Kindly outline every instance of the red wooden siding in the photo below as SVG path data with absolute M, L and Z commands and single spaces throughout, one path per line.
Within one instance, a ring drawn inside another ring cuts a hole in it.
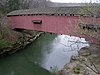
M 68 35 L 79 36 L 76 32 L 78 30 L 76 30 L 79 23 L 93 24 L 93 19 L 89 17 L 85 17 L 73 16 L 56 16 L 42 15 L 33 15 L 31 16 L 12 16 L 8 17 L 9 22 L 12 28 L 19 28 L 23 29 L 36 30 L 40 31 L 49 32 L 60 34 L 64 34 Z M 42 24 L 33 24 L 32 20 L 42 20 Z M 98 24 L 100 24 L 100 18 L 96 18 L 95 22 Z

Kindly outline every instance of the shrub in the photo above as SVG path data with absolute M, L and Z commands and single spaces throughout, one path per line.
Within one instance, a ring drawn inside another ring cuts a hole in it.
M 9 46 L 9 44 L 8 40 L 4 39 L 1 39 L 0 42 L 0 49 L 5 48 Z
M 78 63 L 74 69 L 74 73 L 76 74 L 80 74 L 80 65 Z

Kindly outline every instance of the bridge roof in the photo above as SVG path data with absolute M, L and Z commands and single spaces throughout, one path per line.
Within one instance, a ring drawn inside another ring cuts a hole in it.
M 30 9 L 16 10 L 11 12 L 6 15 L 8 16 L 12 16 L 25 15 L 39 14 L 73 14 L 77 15 L 84 14 L 90 15 L 91 13 L 90 12 L 84 13 L 86 12 L 81 12 L 83 8 L 84 10 L 84 7 L 51 7 L 49 8 L 38 8 Z

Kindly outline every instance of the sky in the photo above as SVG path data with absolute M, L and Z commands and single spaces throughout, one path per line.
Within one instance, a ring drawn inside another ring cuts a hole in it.
M 55 2 L 68 3 L 84 3 L 89 2 L 87 3 L 92 2 L 94 2 L 92 3 L 100 1 L 98 0 L 52 0 L 50 1 Z

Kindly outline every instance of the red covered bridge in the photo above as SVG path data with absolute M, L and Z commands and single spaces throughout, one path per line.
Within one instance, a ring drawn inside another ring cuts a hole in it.
M 42 9 L 44 8 L 40 9 L 40 8 L 35 9 L 19 10 L 14 11 L 8 14 L 7 13 L 7 17 L 9 21 L 11 28 L 13 29 L 18 28 L 16 29 L 21 29 L 36 30 L 41 31 L 54 33 L 61 34 L 71 35 L 75 36 L 79 36 L 81 35 L 77 34 L 77 28 L 79 27 L 85 29 L 83 28 L 93 29 L 95 30 L 96 29 L 95 25 L 92 24 L 96 24 L 99 25 L 100 23 L 100 19 L 98 14 L 98 18 L 95 18 L 95 22 L 94 20 L 91 16 L 91 13 L 81 13 L 82 9 L 82 7 L 59 7 L 61 8 L 55 7 L 56 8 L 52 7 L 54 8 L 48 8 Z M 100 27 L 97 28 L 100 29 Z

